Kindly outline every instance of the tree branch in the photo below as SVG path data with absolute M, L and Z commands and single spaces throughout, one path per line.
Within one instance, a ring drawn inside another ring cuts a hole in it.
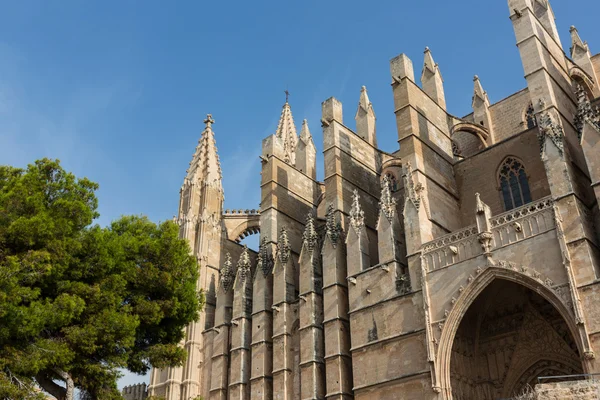
M 55 397 L 59 400 L 65 400 L 66 396 L 66 389 L 59 385 L 53 382 L 51 378 L 49 378 L 45 373 L 39 372 L 35 377 L 36 380 L 41 387 L 48 393 Z
M 74 398 L 74 382 L 70 374 L 67 372 L 58 368 L 54 368 L 54 370 L 66 383 L 66 387 L 65 400 L 73 400 Z

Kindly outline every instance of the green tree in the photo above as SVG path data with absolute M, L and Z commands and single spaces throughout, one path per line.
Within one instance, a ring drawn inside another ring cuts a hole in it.
M 43 159 L 23 170 L 0 165 L 0 399 L 35 399 L 39 394 L 35 389 L 37 385 L 59 399 L 72 399 L 75 387 L 89 398 L 121 399 L 116 385 L 119 367 L 144 374 L 149 368 L 181 365 L 186 357 L 184 350 L 177 345 L 183 337 L 185 325 L 196 320 L 203 303 L 202 294 L 196 291 L 197 265 L 187 242 L 178 238 L 178 226 L 170 221 L 156 225 L 143 216 L 124 216 L 105 228 L 91 224 L 98 217 L 96 192 L 98 185 L 85 178 L 79 179 L 62 169 L 58 161 Z

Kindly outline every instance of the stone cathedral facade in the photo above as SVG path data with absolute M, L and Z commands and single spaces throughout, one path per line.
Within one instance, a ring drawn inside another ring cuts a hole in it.
M 508 8 L 524 70 L 524 89 L 492 105 L 478 77 L 474 77 L 473 113 L 460 118 L 447 113 L 442 76 L 429 48 L 425 50 L 422 72 L 416 77 L 412 61 L 403 53 L 390 61 L 391 81 L 399 147 L 391 152 L 378 149 L 375 113 L 364 86 L 360 93 L 354 128 L 344 118 L 341 102 L 331 97 L 322 103 L 324 182 L 316 179 L 316 149 L 306 120 L 298 133 L 288 101 L 284 104 L 277 131 L 262 141 L 261 203 L 259 209 L 239 211 L 223 210 L 223 188 L 212 118 L 210 114 L 182 186 L 177 223 L 196 254 L 201 276 L 197 284 L 206 294 L 207 305 L 198 322 L 188 326 L 183 344 L 189 355 L 183 367 L 152 370 L 148 393 L 170 400 L 187 400 L 201 396 L 206 400 L 378 399 L 485 400 L 511 398 L 540 377 L 600 373 L 600 110 L 600 55 L 594 55 L 573 26 L 570 49 L 563 49 L 548 0 L 508 0 Z M 260 249 L 256 253 L 238 243 L 249 234 L 260 234 Z

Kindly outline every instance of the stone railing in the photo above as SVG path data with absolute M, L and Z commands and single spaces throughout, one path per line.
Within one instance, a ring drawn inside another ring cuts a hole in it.
M 547 197 L 493 217 L 489 220 L 493 236 L 492 249 L 515 243 L 528 238 L 555 228 L 553 204 L 551 197 Z M 478 228 L 474 225 L 469 227 L 443 236 L 423 245 L 422 254 L 428 271 L 439 269 L 483 254 L 482 244 L 478 241 Z
M 227 209 L 222 213 L 225 215 L 230 216 L 243 215 L 241 216 L 252 215 L 258 215 L 260 214 L 259 210 L 253 209 L 249 210 L 249 209 L 244 210 L 242 209 L 236 209 L 230 210 L 232 209 Z
M 555 228 L 555 221 L 553 207 L 553 203 L 550 197 L 546 197 L 537 201 L 533 202 L 491 218 L 490 222 L 494 239 L 494 243 L 493 247 L 497 248 L 517 242 Z
M 462 230 L 450 233 L 425 244 L 423 247 L 423 257 L 429 271 L 430 271 L 454 264 L 481 254 L 481 246 L 477 238 L 478 231 L 476 226 L 471 226 Z

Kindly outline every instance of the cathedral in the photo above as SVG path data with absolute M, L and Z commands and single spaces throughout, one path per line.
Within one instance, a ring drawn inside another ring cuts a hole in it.
M 197 322 L 188 326 L 182 344 L 189 356 L 181 367 L 152 370 L 147 394 L 171 400 L 244 400 L 349 399 L 488 400 L 512 398 L 545 379 L 559 384 L 600 372 L 600 54 L 594 55 L 572 26 L 570 50 L 562 46 L 549 0 L 508 0 L 508 9 L 524 70 L 525 88 L 492 105 L 478 76 L 474 78 L 472 113 L 460 118 L 447 113 L 442 76 L 430 50 L 425 48 L 423 68 L 416 77 L 412 60 L 402 53 L 390 61 L 390 77 L 399 147 L 388 152 L 377 147 L 376 116 L 365 87 L 361 89 L 353 125 L 344 116 L 341 102 L 332 97 L 322 102 L 323 181 L 317 181 L 316 148 L 306 119 L 298 130 L 286 100 L 276 131 L 262 141 L 260 200 L 259 209 L 223 210 L 222 176 L 211 114 L 207 119 L 181 189 L 177 222 L 198 261 L 200 277 L 196 287 L 205 293 L 206 305 Z M 259 234 L 259 250 L 255 252 L 239 243 L 248 235 Z

